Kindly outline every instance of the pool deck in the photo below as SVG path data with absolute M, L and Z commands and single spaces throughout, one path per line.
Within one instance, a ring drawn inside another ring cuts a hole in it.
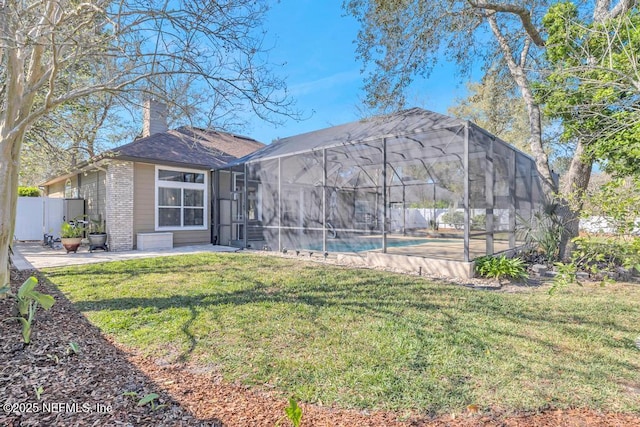
M 463 262 L 463 239 L 441 238 L 435 237 L 423 239 L 424 243 L 393 246 L 388 247 L 386 253 L 382 253 L 381 249 L 372 249 L 359 252 L 334 252 L 329 254 L 345 264 L 361 267 L 384 267 L 403 271 L 463 278 L 472 278 L 474 273 L 473 262 Z M 157 250 L 112 252 L 96 251 L 90 253 L 87 246 L 81 246 L 77 253 L 67 253 L 63 248 L 55 249 L 45 246 L 40 242 L 16 242 L 13 247 L 14 253 L 12 260 L 17 269 L 26 270 L 143 258 L 210 252 L 237 252 L 241 250 L 234 247 L 207 244 L 179 247 L 171 249 Z M 471 240 L 470 245 L 470 259 L 486 254 L 485 240 Z M 496 251 L 508 250 L 507 242 L 500 241 L 493 244 Z M 418 239 L 408 236 L 393 236 L 394 239 L 401 240 L 406 239 L 412 243 Z
M 94 263 L 116 261 L 140 258 L 146 258 L 208 252 L 238 252 L 239 248 L 209 244 L 177 247 L 170 249 L 141 251 L 137 250 L 117 252 L 106 252 L 101 250 L 90 253 L 87 246 L 81 246 L 77 253 L 68 253 L 63 249 L 55 249 L 45 246 L 40 242 L 18 242 L 13 245 L 14 252 L 12 259 L 15 267 L 19 270 L 26 270 Z
M 387 254 L 401 255 L 453 261 L 464 261 L 464 241 L 461 236 L 430 237 L 390 234 L 388 236 Z M 380 236 L 368 236 L 354 237 L 343 243 L 340 239 L 327 241 L 328 251 L 334 253 L 355 254 L 382 253 Z M 470 260 L 486 255 L 486 241 L 482 239 L 471 239 L 469 246 Z M 509 242 L 496 240 L 494 244 L 494 252 L 498 253 L 509 250 Z M 359 240 L 365 242 L 360 244 Z M 377 242 L 373 246 L 372 242 Z

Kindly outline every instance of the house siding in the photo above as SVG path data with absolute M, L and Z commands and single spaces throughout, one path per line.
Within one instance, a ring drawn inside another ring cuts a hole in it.
M 65 184 L 67 180 L 63 179 L 48 186 L 46 196 L 53 198 L 65 198 Z M 78 176 L 76 175 L 69 178 L 71 181 L 71 186 L 74 191 L 78 188 Z
M 135 197 L 134 212 L 134 233 L 147 232 L 155 232 L 155 215 L 154 211 L 155 201 L 155 176 L 154 178 L 155 168 L 153 164 L 135 163 L 135 168 L 134 191 Z
M 135 163 L 134 183 L 133 187 L 135 196 L 133 215 L 134 247 L 137 233 L 150 232 L 155 232 L 155 164 Z M 204 230 L 172 231 L 174 246 L 179 246 L 210 243 L 211 239 L 210 235 L 210 201 L 207 209 L 207 216 L 208 228 Z M 211 185 L 207 188 L 208 194 L 208 198 L 211 202 Z M 204 171 L 208 177 L 210 172 Z
M 49 184 L 46 195 L 49 197 L 54 198 L 62 198 L 64 197 L 64 193 L 65 181 L 60 181 L 50 185 Z
M 98 170 L 86 173 L 81 177 L 79 189 L 79 197 L 85 199 L 85 212 L 91 219 L 98 220 L 98 219 L 103 220 L 106 218 L 106 212 L 105 208 L 106 204 L 106 173 Z

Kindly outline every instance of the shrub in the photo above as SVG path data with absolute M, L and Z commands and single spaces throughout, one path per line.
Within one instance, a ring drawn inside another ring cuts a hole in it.
M 448 212 L 442 215 L 441 219 L 441 223 L 453 225 L 455 229 L 462 229 L 464 226 L 464 213 L 456 211 Z
M 582 218 L 593 220 L 603 225 L 605 229 L 614 233 L 619 236 L 630 236 L 638 233 L 640 226 L 638 219 L 640 216 L 640 176 L 635 178 L 619 179 L 614 179 L 600 186 L 595 191 L 588 193 L 584 201 L 586 205 L 582 212 Z
M 18 188 L 18 196 L 21 197 L 40 197 L 41 194 L 39 189 L 36 187 L 27 187 L 21 186 L 19 187 Z
M 414 202 L 409 204 L 409 208 L 416 208 L 421 209 L 430 208 L 445 209 L 449 207 L 449 202 L 444 200 L 437 200 L 434 204 L 434 200 L 425 200 L 427 201 Z
M 565 228 L 565 224 L 561 214 L 561 205 L 555 201 L 545 201 L 542 206 L 541 210 L 535 212 L 531 218 L 524 218 L 518 215 L 519 221 L 516 232 L 520 238 L 524 238 L 526 246 L 532 249 L 543 253 L 549 265 L 559 260 L 559 251 L 560 245 Z
M 613 237 L 580 237 L 573 239 L 575 246 L 572 256 L 572 260 L 578 268 L 591 272 L 602 271 L 612 271 L 619 267 L 640 270 L 640 238 L 624 239 Z
M 598 278 L 602 285 L 609 281 L 619 273 L 618 268 L 640 271 L 640 238 L 635 238 L 628 240 L 617 237 L 579 237 L 572 240 L 575 246 L 570 263 L 555 263 L 556 274 L 550 294 L 572 283 L 581 284 L 576 274 L 580 271 L 587 272 L 593 278 Z
M 485 214 L 481 214 L 475 216 L 471 218 L 471 229 L 480 230 L 481 230 L 485 229 L 486 223 L 486 216 Z
M 524 279 L 528 277 L 525 264 L 523 260 L 519 258 L 508 258 L 503 255 L 498 257 L 492 256 L 487 256 L 481 257 L 475 260 L 475 265 L 476 273 L 482 277 L 500 279 L 504 278 L 515 279 Z

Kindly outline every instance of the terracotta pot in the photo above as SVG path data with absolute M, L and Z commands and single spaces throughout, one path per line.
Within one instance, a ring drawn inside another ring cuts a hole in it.
M 72 252 L 76 253 L 79 246 L 80 246 L 82 240 L 81 236 L 77 238 L 63 238 L 62 237 L 61 242 L 64 248 L 66 249 L 67 253 Z

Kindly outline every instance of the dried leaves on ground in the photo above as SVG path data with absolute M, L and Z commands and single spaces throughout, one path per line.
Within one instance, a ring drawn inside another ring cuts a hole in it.
M 211 373 L 191 370 L 187 365 L 159 365 L 154 360 L 131 353 L 111 342 L 86 320 L 61 293 L 42 280 L 39 289 L 54 296 L 56 303 L 50 311 L 38 311 L 31 344 L 25 347 L 22 343 L 19 323 L 13 319 L 0 322 L 0 422 L 1 426 L 141 426 L 259 426 L 290 425 L 283 417 L 287 399 L 277 395 L 253 390 L 238 384 L 228 384 Z M 464 414 L 443 416 L 436 418 L 424 415 L 346 410 L 302 403 L 302 426 L 534 426 L 640 426 L 640 417 L 627 414 L 605 414 L 585 409 L 555 410 L 529 414 L 501 414 L 473 404 Z M 10 298 L 0 299 L 0 320 L 14 316 L 14 304 Z M 14 290 L 33 272 L 19 273 L 13 271 L 12 284 Z

